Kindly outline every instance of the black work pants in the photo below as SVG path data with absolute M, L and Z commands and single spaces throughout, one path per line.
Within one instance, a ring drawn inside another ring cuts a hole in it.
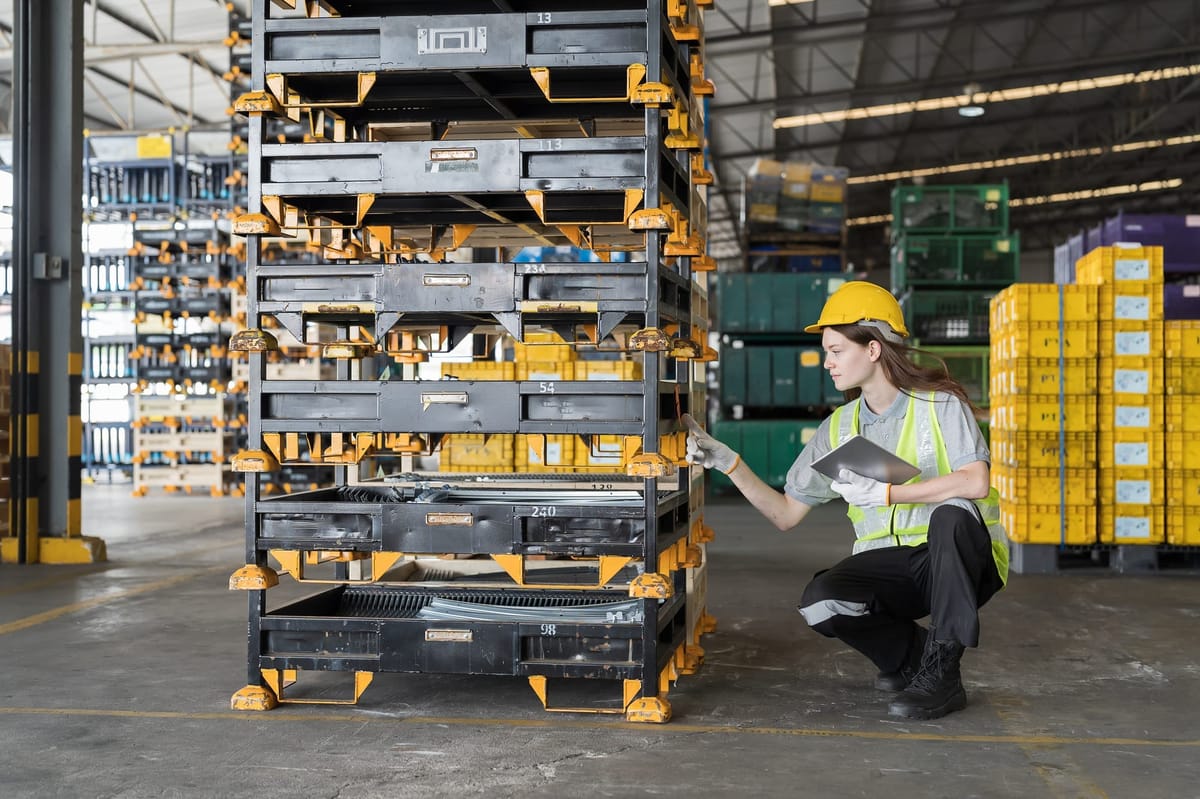
M 899 546 L 875 549 L 852 555 L 830 569 L 817 573 L 804 591 L 799 610 L 813 629 L 828 637 L 836 637 L 868 657 L 883 672 L 895 672 L 903 667 L 920 640 L 917 620 L 929 615 L 935 640 L 952 640 L 971 647 L 978 646 L 979 630 L 978 609 L 1003 587 L 991 552 L 990 537 L 980 519 L 961 507 L 942 505 L 931 514 L 927 543 L 915 547 Z

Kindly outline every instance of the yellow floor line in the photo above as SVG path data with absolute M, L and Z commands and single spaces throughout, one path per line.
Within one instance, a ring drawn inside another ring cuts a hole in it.
M 172 587 L 200 576 L 219 571 L 231 571 L 234 567 L 222 565 L 199 570 L 195 570 L 131 588 L 108 593 L 99 596 L 62 606 L 0 625 L 0 636 L 26 629 L 71 614 L 87 610 L 132 597 Z
M 556 729 L 631 730 L 659 733 L 750 735 L 862 739 L 904 742 L 917 741 L 926 742 L 1061 746 L 1131 746 L 1165 748 L 1200 748 L 1200 740 L 1184 740 L 1026 735 L 946 734 L 913 732 L 849 731 L 796 728 L 687 724 L 674 722 L 663 725 L 651 725 L 614 722 L 564 720 L 560 718 L 521 719 L 452 717 L 392 717 L 369 713 L 291 713 L 284 711 L 260 713 L 226 711 L 202 712 L 30 707 L 0 707 L 0 716 L 23 715 L 182 720 L 227 720 L 260 721 L 272 723 L 382 724 L 510 727 Z

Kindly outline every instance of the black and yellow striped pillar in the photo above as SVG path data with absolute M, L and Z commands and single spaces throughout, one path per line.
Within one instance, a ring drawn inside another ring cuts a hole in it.
M 78 198 L 82 196 L 82 4 L 74 0 L 16 0 L 14 24 L 13 134 L 14 138 L 13 310 L 10 519 L 9 534 L 0 541 L 0 559 L 22 563 L 82 563 L 105 559 L 103 541 L 83 536 L 80 501 L 82 433 L 80 418 L 82 355 L 81 323 L 82 299 L 81 207 Z

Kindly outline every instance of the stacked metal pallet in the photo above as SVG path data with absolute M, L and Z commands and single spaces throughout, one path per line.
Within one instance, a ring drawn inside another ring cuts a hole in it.
M 396 4 L 369 0 L 287 3 L 254 0 L 251 37 L 253 89 L 237 103 L 248 119 L 250 210 L 235 227 L 248 241 L 248 326 L 230 345 L 248 353 L 249 449 L 234 460 L 246 475 L 248 563 L 230 583 L 249 592 L 248 685 L 232 698 L 235 709 L 267 709 L 298 695 L 283 690 L 304 670 L 352 672 L 354 702 L 378 671 L 526 676 L 547 708 L 560 709 L 559 688 L 598 685 L 610 694 L 606 709 L 637 721 L 666 721 L 669 681 L 700 666 L 699 634 L 712 626 L 703 612 L 705 528 L 698 479 L 683 461 L 685 436 L 678 414 L 703 412 L 704 296 L 692 273 L 713 266 L 705 256 L 701 103 L 696 95 L 712 92 L 702 70 L 700 10 L 693 1 L 605 2 L 601 7 L 540 0 L 497 6 L 473 0 Z M 592 450 L 599 442 L 619 442 L 626 474 L 441 475 L 436 482 L 404 471 L 381 475 L 361 466 L 378 456 L 414 457 L 432 453 L 448 435 L 517 436 L 547 467 L 556 435 Z M 419 368 L 433 356 L 502 331 L 526 347 L 616 346 L 639 359 L 640 379 L 619 367 L 604 381 L 581 379 L 577 370 L 424 381 Z M 267 362 L 280 351 L 274 323 L 336 365 L 336 379 L 270 379 Z M 264 478 L 278 470 L 333 463 L 336 484 L 290 496 L 264 497 Z M 634 260 L 593 264 L 517 262 L 503 253 L 527 246 L 571 245 L 602 254 L 627 253 Z M 311 598 L 266 613 L 265 591 L 279 580 L 268 556 L 295 579 L 335 583 Z M 282 235 L 307 238 L 322 262 L 299 265 L 264 259 L 264 244 Z M 305 142 L 280 144 L 265 134 L 269 119 L 305 123 Z M 559 332 L 561 344 L 537 341 L 539 328 Z
M 132 429 L 134 496 L 144 496 L 152 489 L 161 489 L 168 493 L 180 491 L 189 494 L 201 489 L 213 496 L 221 496 L 231 490 L 233 481 L 229 463 L 235 451 L 235 441 L 244 426 L 235 399 L 225 394 L 202 396 L 179 394 L 152 396 L 135 394 Z

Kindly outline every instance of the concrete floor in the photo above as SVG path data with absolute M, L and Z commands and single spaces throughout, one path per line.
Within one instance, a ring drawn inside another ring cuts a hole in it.
M 933 723 L 888 718 L 887 696 L 870 688 L 874 670 L 862 657 L 806 629 L 793 607 L 808 577 L 849 551 L 849 528 L 837 507 L 820 508 L 799 531 L 780 535 L 742 502 L 714 503 L 707 516 L 718 537 L 710 547 L 709 609 L 720 627 L 704 640 L 708 662 L 698 675 L 681 679 L 669 695 L 675 719 L 665 726 L 629 725 L 614 717 L 545 713 L 523 679 L 380 675 L 355 707 L 289 706 L 262 715 L 228 711 L 229 695 L 244 683 L 245 598 L 225 589 L 229 573 L 241 563 L 242 501 L 180 496 L 130 500 L 125 486 L 85 486 L 85 533 L 106 538 L 110 563 L 84 567 L 0 567 L 0 797 L 332 797 L 734 795 L 838 797 L 1200 797 L 1200 576 L 1182 573 L 1116 577 L 1100 571 L 1056 577 L 1013 577 L 1008 588 L 985 608 L 983 645 L 964 660 L 970 708 Z M 287 582 L 271 592 L 281 601 L 308 591 Z

